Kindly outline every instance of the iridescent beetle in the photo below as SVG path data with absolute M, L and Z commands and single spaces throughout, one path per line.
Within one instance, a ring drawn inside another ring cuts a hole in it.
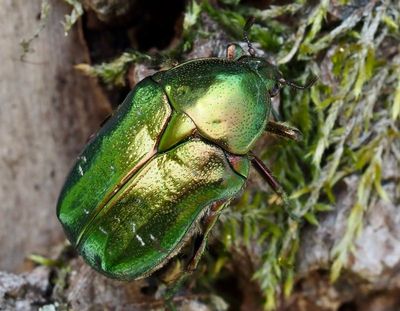
M 90 266 L 109 277 L 124 280 L 144 278 L 160 268 L 178 253 L 200 225 L 202 231 L 200 241 L 187 267 L 187 272 L 195 269 L 205 248 L 207 238 L 221 211 L 244 188 L 251 163 L 276 193 L 284 195 L 279 184 L 273 177 L 270 170 L 250 151 L 265 130 L 280 136 L 296 139 L 298 131 L 279 122 L 269 121 L 271 109 L 271 99 L 285 85 L 300 89 L 309 88 L 317 79 L 313 78 L 304 86 L 299 86 L 284 79 L 278 69 L 264 59 L 257 56 L 246 35 L 253 20 L 249 20 L 244 29 L 244 37 L 248 45 L 249 56 L 236 43 L 227 47 L 227 59 L 207 58 L 190 60 L 168 70 L 158 72 L 142 80 L 129 94 L 112 118 L 108 120 L 80 154 L 65 183 L 58 201 L 57 215 L 69 240 Z

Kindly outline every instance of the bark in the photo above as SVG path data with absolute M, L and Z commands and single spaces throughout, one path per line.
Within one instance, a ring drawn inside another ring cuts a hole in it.
M 80 75 L 73 67 L 77 63 L 88 61 L 85 47 L 80 40 L 76 27 L 66 38 L 61 23 L 69 8 L 60 1 L 50 1 L 52 8 L 46 26 L 32 43 L 31 48 L 35 50 L 27 55 L 25 61 L 21 61 L 22 50 L 19 44 L 21 40 L 30 37 L 39 26 L 40 1 L 4 0 L 0 7 L 0 58 L 2 62 L 0 69 L 1 82 L 0 87 L 0 192 L 0 243 L 1 247 L 0 270 L 19 271 L 24 268 L 25 257 L 32 252 L 50 256 L 52 246 L 65 239 L 56 217 L 56 203 L 58 194 L 68 170 L 77 154 L 91 133 L 95 131 L 108 108 L 108 103 L 95 83 Z

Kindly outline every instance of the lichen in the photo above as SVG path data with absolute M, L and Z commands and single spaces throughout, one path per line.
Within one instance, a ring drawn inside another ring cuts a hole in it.
M 84 13 L 83 8 L 81 1 L 77 0 L 63 0 L 72 7 L 70 14 L 66 15 L 65 16 L 65 20 L 63 23 L 65 35 L 67 36 L 69 32 L 74 25 Z
M 134 51 L 126 52 L 121 55 L 110 62 L 106 62 L 92 66 L 88 64 L 79 64 L 75 66 L 75 68 L 87 75 L 97 77 L 101 79 L 106 85 L 117 87 L 124 86 L 126 82 L 125 76 L 128 69 L 130 65 L 135 63 L 142 62 L 147 60 L 151 60 L 151 57 L 145 54 Z
M 21 61 L 25 61 L 27 54 L 30 53 L 34 52 L 34 51 L 31 46 L 33 41 L 37 38 L 38 38 L 41 32 L 46 26 L 51 10 L 51 6 L 48 0 L 42 0 L 41 5 L 41 9 L 39 19 L 39 24 L 35 29 L 33 33 L 29 38 L 21 40 L 20 45 L 22 49 L 22 54 L 21 52 L 20 59 Z

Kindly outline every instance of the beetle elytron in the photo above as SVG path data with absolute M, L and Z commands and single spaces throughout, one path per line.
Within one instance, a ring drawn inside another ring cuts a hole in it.
M 298 86 L 284 79 L 277 68 L 262 58 L 257 57 L 247 38 L 247 31 L 251 22 L 245 28 L 245 39 L 249 47 L 247 56 L 237 43 L 228 46 L 226 59 L 210 58 L 191 60 L 165 71 L 160 71 L 138 83 L 112 117 L 88 144 L 78 158 L 67 179 L 58 200 L 57 215 L 71 243 L 94 269 L 110 277 L 122 280 L 138 279 L 149 275 L 160 268 L 175 255 L 200 226 L 202 230 L 201 241 L 187 267 L 188 271 L 195 269 L 206 244 L 208 234 L 215 223 L 222 208 L 244 188 L 251 163 L 278 194 L 283 194 L 279 185 L 262 162 L 250 151 L 265 130 L 285 137 L 296 138 L 296 130 L 277 122 L 268 121 L 271 110 L 271 97 L 277 94 L 282 86 L 287 85 L 301 89 L 307 88 L 314 83 L 314 78 L 305 86 Z

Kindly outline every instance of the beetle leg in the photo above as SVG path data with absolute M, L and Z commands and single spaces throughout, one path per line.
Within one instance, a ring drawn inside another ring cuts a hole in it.
M 208 239 L 208 237 L 211 231 L 219 217 L 221 210 L 230 202 L 226 200 L 221 200 L 223 201 L 218 201 L 213 203 L 210 207 L 207 214 L 203 218 L 201 221 L 201 227 L 202 233 L 195 238 L 194 243 L 194 248 L 191 257 L 188 262 L 182 276 L 178 279 L 186 278 L 185 277 L 195 271 L 197 267 L 203 253 L 205 249 Z
M 247 44 L 248 46 L 248 51 L 250 55 L 250 56 L 255 57 L 256 55 L 256 53 L 248 37 L 248 33 L 250 30 L 255 21 L 255 17 L 254 16 L 250 16 L 247 20 L 243 30 L 243 34 L 244 40 Z
M 290 127 L 280 122 L 269 121 L 267 124 L 265 131 L 275 134 L 282 137 L 288 138 L 293 140 L 298 141 L 302 139 L 302 135 L 300 131 L 294 127 Z
M 275 120 L 275 121 L 279 121 L 277 122 L 281 121 L 281 118 L 278 111 L 272 106 L 271 108 L 271 112 L 273 117 Z
M 172 298 L 187 279 L 194 270 L 196 270 L 198 264 L 205 249 L 207 243 L 208 237 L 220 214 L 220 212 L 230 201 L 225 200 L 223 201 L 218 201 L 212 204 L 209 209 L 208 213 L 202 220 L 203 232 L 194 242 L 195 244 L 194 253 L 187 265 L 186 268 L 173 284 L 168 290 L 164 296 L 167 304 L 172 304 Z
M 282 198 L 284 206 L 287 212 L 292 219 L 297 220 L 299 219 L 299 217 L 293 213 L 292 209 L 291 209 L 289 200 L 285 192 L 282 187 L 272 174 L 271 170 L 262 162 L 263 161 L 253 154 L 252 153 L 252 157 L 251 161 L 254 167 L 258 172 L 270 186 L 276 194 L 277 194 Z
M 214 226 L 219 217 L 221 211 L 228 203 L 226 200 L 224 201 L 218 201 L 212 204 L 209 210 L 207 215 L 203 218 L 202 222 L 203 226 L 203 233 L 195 241 L 195 247 L 194 254 L 188 264 L 186 268 L 186 273 L 191 273 L 196 269 L 198 264 L 205 249 L 207 242 L 209 234 Z
M 257 156 L 253 155 L 251 161 L 254 167 L 257 171 L 267 182 L 273 190 L 275 192 L 279 195 L 281 196 L 284 192 L 281 186 L 278 182 L 273 176 L 271 170 L 267 167 L 265 165 Z
M 256 53 L 249 39 L 248 34 L 251 28 L 255 21 L 255 18 L 251 15 L 247 20 L 243 30 L 243 36 L 244 40 L 247 44 L 248 48 L 248 52 L 250 56 L 255 57 Z M 241 56 L 245 55 L 245 51 L 243 50 L 239 44 L 238 44 L 233 43 L 228 45 L 227 49 L 226 54 L 227 59 L 233 61 L 238 60 Z

